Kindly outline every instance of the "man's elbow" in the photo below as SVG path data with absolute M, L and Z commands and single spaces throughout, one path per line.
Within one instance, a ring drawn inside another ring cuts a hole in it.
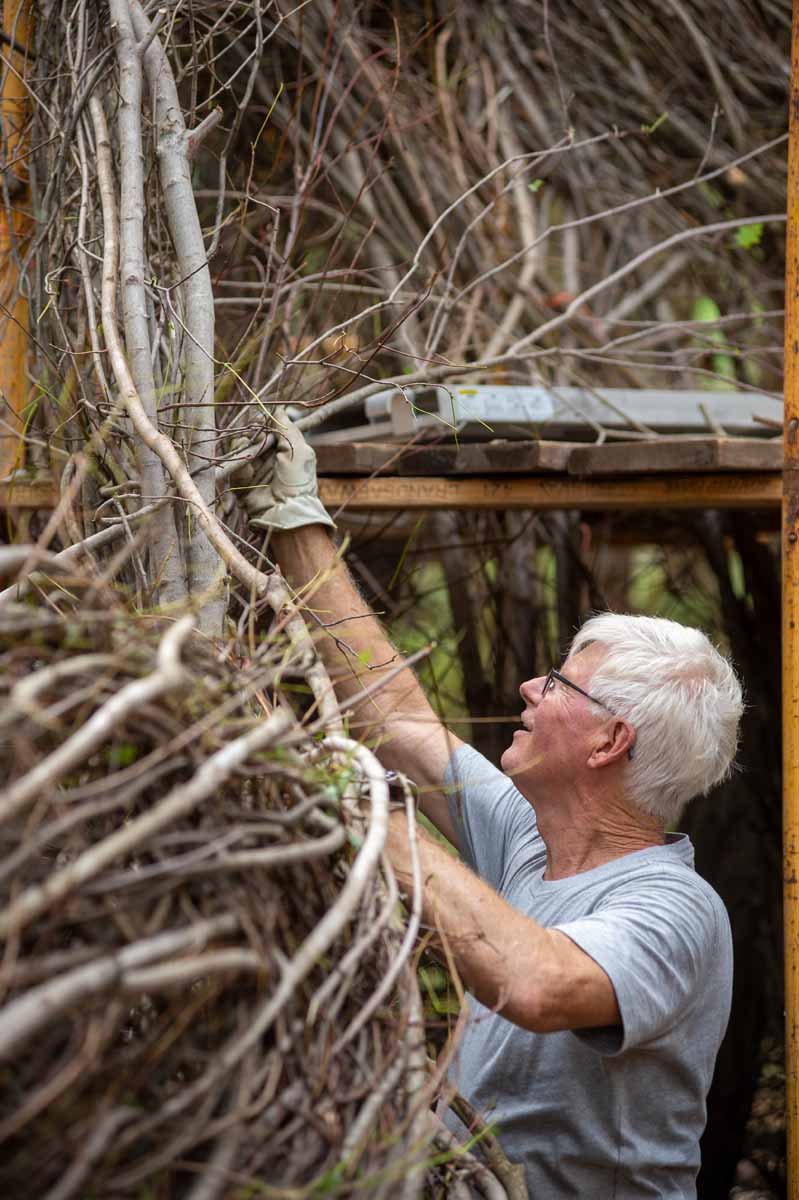
M 540 986 L 518 985 L 508 992 L 507 998 L 499 995 L 497 1007 L 499 1013 L 514 1024 L 531 1033 L 544 1033 L 556 1031 L 563 1028 L 562 1014 L 558 1013 L 552 1003 L 551 999 Z
M 564 973 L 559 976 L 537 981 L 533 984 L 519 984 L 509 990 L 504 1004 L 501 996 L 497 1008 L 502 1015 L 525 1030 L 535 1033 L 552 1033 L 588 1027 L 609 1027 L 621 1024 L 621 1017 L 616 997 L 609 980 L 604 975 L 598 980 L 587 980 Z

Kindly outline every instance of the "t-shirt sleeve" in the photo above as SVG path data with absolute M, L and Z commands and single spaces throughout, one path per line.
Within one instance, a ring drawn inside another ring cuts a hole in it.
M 602 967 L 613 984 L 622 1019 L 622 1029 L 574 1030 L 578 1037 L 602 1054 L 611 1055 L 652 1043 L 670 1031 L 702 997 L 716 972 L 708 969 L 720 957 L 731 965 L 731 941 L 728 918 L 722 902 L 692 870 L 652 868 L 612 893 L 592 914 L 556 926 Z
M 502 890 L 503 879 L 509 878 L 517 861 L 529 860 L 541 843 L 533 809 L 508 778 L 482 755 L 471 747 L 462 745 L 452 755 L 445 776 L 450 813 L 458 838 L 458 846 L 465 861 L 476 873 L 498 891 Z

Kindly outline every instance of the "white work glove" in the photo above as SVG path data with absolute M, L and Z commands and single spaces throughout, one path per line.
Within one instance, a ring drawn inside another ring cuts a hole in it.
M 249 468 L 249 477 L 254 481 L 237 492 L 254 528 L 287 530 L 313 524 L 321 524 L 334 528 L 334 523 L 319 499 L 316 472 L 316 457 L 313 450 L 285 413 L 281 412 L 279 419 L 275 420 L 273 431 L 277 439 L 277 447 L 271 454 L 263 470 Z M 238 477 L 244 483 L 243 472 Z

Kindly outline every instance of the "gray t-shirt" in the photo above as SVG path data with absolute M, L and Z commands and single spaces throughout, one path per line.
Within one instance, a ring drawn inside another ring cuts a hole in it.
M 469 1022 L 449 1075 L 454 1085 L 492 1123 L 510 1160 L 525 1164 L 531 1200 L 638 1200 L 645 1197 L 692 1200 L 699 1163 L 699 1141 L 706 1119 L 706 1096 L 729 1013 L 732 976 L 732 946 L 728 918 L 722 900 L 693 869 L 693 849 L 686 835 L 670 835 L 665 845 L 639 851 L 565 879 L 545 881 L 546 852 L 532 808 L 507 777 L 474 750 L 464 746 L 454 753 L 447 772 L 451 812 L 465 861 L 517 910 L 565 933 L 604 969 L 614 985 L 623 1027 L 536 1034 L 523 1030 L 469 996 Z M 462 1138 L 467 1132 L 451 1111 L 444 1120 Z

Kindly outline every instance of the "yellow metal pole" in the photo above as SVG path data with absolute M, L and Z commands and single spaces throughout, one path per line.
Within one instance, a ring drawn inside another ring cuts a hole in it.
M 25 153 L 28 145 L 27 128 L 30 109 L 28 93 L 24 81 L 28 65 L 24 49 L 29 46 L 32 30 L 32 0 L 3 0 L 2 29 L 7 38 L 0 49 L 2 77 L 0 84 L 0 119 L 2 123 L 2 149 L 9 203 L 0 203 L 0 419 L 0 478 L 6 477 L 16 468 L 24 465 L 24 445 L 21 436 L 29 389 L 25 366 L 28 343 L 29 309 L 27 299 L 19 293 L 18 255 L 23 252 L 31 229 L 30 201 Z
M 782 514 L 783 613 L 782 618 L 783 692 L 783 865 L 786 1044 L 786 1120 L 788 1197 L 799 1197 L 799 946 L 799 0 L 794 0 L 793 11 L 789 129 L 785 311 L 784 454 Z

